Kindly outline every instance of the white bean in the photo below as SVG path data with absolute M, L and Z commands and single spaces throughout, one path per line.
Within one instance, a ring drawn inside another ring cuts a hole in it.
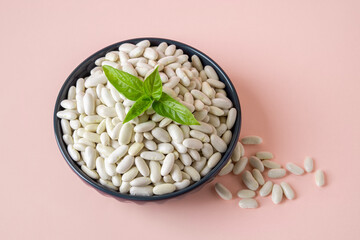
M 297 165 L 293 163 L 288 163 L 287 162 L 286 167 L 287 170 L 295 175 L 300 175 L 304 174 L 304 170 L 300 167 Z
M 216 183 L 215 186 L 215 190 L 220 197 L 225 200 L 230 200 L 232 199 L 232 195 L 230 191 L 223 185 L 220 183 Z

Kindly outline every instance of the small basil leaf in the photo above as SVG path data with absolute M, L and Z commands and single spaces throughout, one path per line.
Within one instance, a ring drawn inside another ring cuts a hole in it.
M 138 116 L 150 107 L 153 102 L 153 101 L 150 97 L 146 96 L 143 96 L 138 99 L 130 109 L 125 118 L 123 122 L 124 123 L 125 123 L 133 119 Z
M 162 92 L 162 82 L 158 71 L 158 67 L 156 67 L 154 71 L 144 80 L 144 90 L 146 94 L 156 100 L 158 100 L 161 98 Z
M 163 92 L 161 97 L 158 101 L 154 101 L 152 105 L 152 106 L 156 113 L 157 113 L 162 116 L 172 119 L 172 120 L 181 124 L 188 125 L 200 125 L 193 115 L 190 110 L 189 110 L 183 105 L 171 97 L 167 94 Z
M 110 83 L 123 95 L 128 99 L 134 101 L 135 101 L 144 95 L 143 86 L 144 85 L 142 81 L 136 77 L 130 74 L 120 70 L 114 68 L 110 66 L 105 65 L 103 68 L 105 74 Z

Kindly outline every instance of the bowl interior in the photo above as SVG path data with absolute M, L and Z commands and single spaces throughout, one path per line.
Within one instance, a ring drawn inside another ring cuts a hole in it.
M 239 136 L 241 125 L 241 110 L 239 100 L 235 88 L 228 77 L 218 64 L 217 64 L 205 54 L 194 48 L 179 42 L 171 40 L 159 38 L 138 38 L 127 40 L 113 44 L 95 53 L 82 62 L 67 78 L 60 91 L 57 98 L 54 111 L 54 126 L 56 141 L 63 156 L 69 165 L 76 173 L 82 179 L 93 187 L 102 192 L 121 199 L 126 200 L 149 201 L 166 199 L 175 197 L 191 191 L 195 189 L 200 189 L 200 186 L 214 179 L 214 178 L 226 163 L 230 157 L 232 152 L 236 145 Z M 222 158 L 219 162 L 207 175 L 203 177 L 197 182 L 181 190 L 168 194 L 157 196 L 152 196 L 148 197 L 144 196 L 134 196 L 129 194 L 125 194 L 109 189 L 87 176 L 75 162 L 71 158 L 67 151 L 67 147 L 62 138 L 62 132 L 60 124 L 60 119 L 57 118 L 56 113 L 62 109 L 60 102 L 67 98 L 67 94 L 68 90 L 71 86 L 75 86 L 77 79 L 85 77 L 90 74 L 90 70 L 95 67 L 95 60 L 104 56 L 107 52 L 115 50 L 123 43 L 136 43 L 146 39 L 150 41 L 152 46 L 154 45 L 158 45 L 162 42 L 166 42 L 170 45 L 173 44 L 178 48 L 182 49 L 184 53 L 190 57 L 195 54 L 199 57 L 203 65 L 209 65 L 213 67 L 219 76 L 220 81 L 224 82 L 226 86 L 225 89 L 229 99 L 232 101 L 234 106 L 237 110 L 237 118 L 232 131 L 233 134 L 227 150 L 222 156 Z

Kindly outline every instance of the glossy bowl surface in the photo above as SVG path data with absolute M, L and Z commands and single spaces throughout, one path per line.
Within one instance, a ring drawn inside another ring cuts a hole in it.
M 227 162 L 231 156 L 231 154 L 235 147 L 240 133 L 241 123 L 241 109 L 237 93 L 232 83 L 229 78 L 216 62 L 200 51 L 190 46 L 180 42 L 161 38 L 152 38 L 139 38 L 126 40 L 116 43 L 104 48 L 93 54 L 77 66 L 65 81 L 58 95 L 55 105 L 53 119 L 55 135 L 58 146 L 64 158 L 73 171 L 83 180 L 90 185 L 101 192 L 112 196 L 118 198 L 118 200 L 147 201 L 162 200 L 177 197 L 197 189 L 214 179 L 218 173 Z M 56 115 L 57 112 L 63 108 L 60 105 L 61 101 L 67 98 L 68 88 L 75 85 L 78 78 L 83 78 L 90 75 L 90 70 L 95 67 L 95 60 L 104 56 L 108 51 L 118 50 L 118 47 L 123 43 L 131 43 L 135 44 L 146 39 L 151 42 L 151 46 L 158 45 L 162 42 L 165 42 L 176 45 L 177 49 L 182 49 L 184 53 L 190 57 L 195 54 L 199 57 L 203 65 L 209 65 L 213 67 L 219 76 L 220 81 L 224 82 L 226 86 L 225 91 L 227 92 L 228 98 L 232 101 L 234 106 L 237 110 L 237 118 L 234 126 L 232 130 L 233 135 L 227 150 L 222 156 L 222 158 L 216 166 L 205 176 L 199 181 L 181 190 L 168 194 L 157 196 L 135 196 L 128 194 L 124 194 L 105 187 L 96 181 L 87 176 L 70 156 L 67 151 L 67 147 L 62 138 L 62 132 L 60 124 L 60 120 Z

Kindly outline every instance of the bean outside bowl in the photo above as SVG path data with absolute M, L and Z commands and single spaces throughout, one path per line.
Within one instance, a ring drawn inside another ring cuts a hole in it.
M 55 105 L 53 119 L 55 135 L 58 146 L 66 162 L 77 175 L 88 184 L 102 193 L 115 197 L 119 200 L 146 201 L 163 200 L 180 196 L 200 188 L 214 179 L 219 172 L 229 160 L 238 140 L 241 126 L 241 109 L 237 93 L 230 79 L 217 63 L 200 51 L 188 45 L 176 41 L 159 38 L 139 38 L 135 39 L 131 39 L 119 42 L 106 47 L 90 56 L 79 65 L 73 71 L 65 81 L 58 95 Z M 57 112 L 63 108 L 60 105 L 61 101 L 67 98 L 67 94 L 70 87 L 75 85 L 78 78 L 83 78 L 90 75 L 90 70 L 95 67 L 95 60 L 104 56 L 107 52 L 117 50 L 120 45 L 124 43 L 131 43 L 135 44 L 145 39 L 149 40 L 152 46 L 154 45 L 158 45 L 163 42 L 176 45 L 177 49 L 182 49 L 184 53 L 190 57 L 195 54 L 199 57 L 203 65 L 209 65 L 213 67 L 218 75 L 220 80 L 226 85 L 225 90 L 229 98 L 232 102 L 237 111 L 237 118 L 232 130 L 232 138 L 225 153 L 222 154 L 222 157 L 218 164 L 206 175 L 196 182 L 183 189 L 167 194 L 156 196 L 136 196 L 128 194 L 123 194 L 117 191 L 108 188 L 102 185 L 85 174 L 77 164 L 70 156 L 65 143 L 62 138 L 63 134 L 60 124 L 60 120 L 56 115 Z

